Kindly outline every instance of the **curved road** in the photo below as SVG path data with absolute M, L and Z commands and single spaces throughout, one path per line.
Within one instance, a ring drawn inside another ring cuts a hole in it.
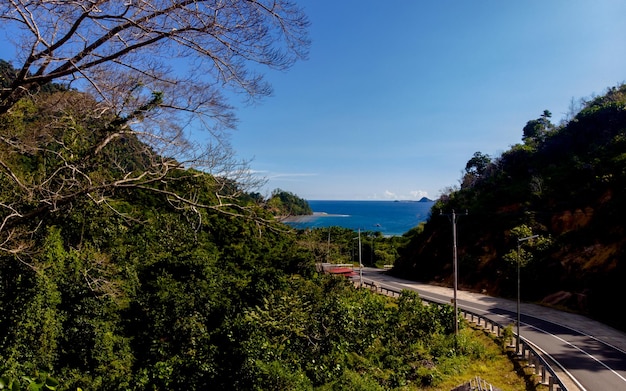
M 570 377 L 564 379 L 568 390 L 595 391 L 626 391 L 626 334 L 585 317 L 531 304 L 522 303 L 520 309 L 520 336 L 535 345 L 554 361 Z M 515 324 L 517 311 L 517 305 L 515 301 L 492 297 L 458 290 L 457 295 L 457 307 L 479 314 L 504 325 Z M 404 280 L 383 274 L 381 269 L 363 268 L 363 282 L 377 281 L 378 286 L 399 290 L 408 289 L 417 291 L 423 299 L 443 303 L 450 303 L 453 296 L 453 289 Z

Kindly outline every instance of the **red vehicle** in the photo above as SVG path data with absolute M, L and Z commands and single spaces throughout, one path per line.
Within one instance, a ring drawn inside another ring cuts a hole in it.
M 348 278 L 356 276 L 357 274 L 352 268 L 346 267 L 335 267 L 327 270 L 328 273 L 338 275 L 342 275 Z

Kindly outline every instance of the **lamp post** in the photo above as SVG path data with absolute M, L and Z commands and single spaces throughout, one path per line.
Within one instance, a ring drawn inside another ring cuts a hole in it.
M 520 255 L 520 243 L 524 241 L 530 240 L 538 237 L 540 235 L 534 235 L 526 237 L 517 239 L 517 317 L 516 326 L 517 330 L 516 341 L 516 354 L 519 354 L 520 338 L 520 303 L 521 299 L 520 292 L 521 291 L 520 286 L 520 264 L 521 260 Z

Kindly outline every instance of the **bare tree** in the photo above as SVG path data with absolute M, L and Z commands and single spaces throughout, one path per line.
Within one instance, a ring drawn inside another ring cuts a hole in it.
M 251 176 L 246 162 L 238 161 L 229 145 L 226 131 L 236 126 L 233 111 L 222 92 L 230 89 L 252 99 L 269 95 L 271 90 L 258 71 L 259 65 L 284 70 L 307 55 L 307 20 L 301 9 L 289 0 L 8 0 L 0 5 L 0 20 L 9 40 L 18 48 L 18 57 L 12 61 L 15 72 L 0 84 L 0 169 L 5 195 L 0 202 L 0 248 L 14 253 L 26 246 L 20 241 L 41 216 L 84 196 L 103 204 L 116 189 L 143 187 L 162 192 L 174 206 L 219 208 L 231 204 L 227 200 L 236 195 L 232 190 L 257 185 L 259 180 Z M 192 175 L 206 171 L 215 177 L 215 203 L 200 203 L 197 196 L 161 185 L 175 169 Z M 50 83 L 63 86 L 54 94 L 39 94 Z M 200 129 L 206 131 L 204 138 L 191 134 Z M 33 168 L 23 164 L 24 158 L 38 167 Z M 76 141 L 77 134 L 90 136 Z M 100 169 L 107 166 L 108 174 Z
M 215 88 L 228 84 L 243 90 L 251 96 L 267 95 L 271 91 L 257 72 L 250 72 L 250 62 L 280 69 L 288 68 L 297 59 L 305 57 L 308 44 L 306 36 L 307 20 L 301 10 L 288 0 L 38 0 L 7 0 L 0 8 L 0 17 L 13 42 L 20 50 L 19 71 L 11 86 L 0 93 L 0 113 L 6 111 L 27 92 L 52 81 L 91 86 L 119 115 L 131 113 L 151 99 L 133 86 L 146 86 L 148 91 L 164 91 L 164 102 L 161 106 L 190 111 L 209 110 L 205 113 L 214 114 L 215 104 L 222 99 L 215 95 Z

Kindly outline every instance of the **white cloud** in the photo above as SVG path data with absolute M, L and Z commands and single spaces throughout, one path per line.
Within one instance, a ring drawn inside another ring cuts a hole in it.
M 316 176 L 319 174 L 313 173 L 273 173 L 275 174 L 270 174 L 270 178 L 287 178 L 294 177 L 292 178 L 299 177 L 309 177 Z
M 395 199 L 397 198 L 396 194 L 388 190 L 385 190 L 384 194 L 384 198 L 389 199 Z
M 424 197 L 428 197 L 428 192 L 423 190 L 412 190 L 407 193 L 403 193 L 399 194 L 389 190 L 385 190 L 382 194 L 379 193 L 372 196 L 367 197 L 367 199 L 378 200 L 376 199 L 383 200 L 419 200 Z
M 275 179 L 279 178 L 283 179 L 287 178 L 310 177 L 317 176 L 320 174 L 314 173 L 300 173 L 294 172 L 296 173 L 282 172 L 273 172 L 265 170 L 249 170 L 250 174 L 256 175 L 263 176 L 269 179 Z

